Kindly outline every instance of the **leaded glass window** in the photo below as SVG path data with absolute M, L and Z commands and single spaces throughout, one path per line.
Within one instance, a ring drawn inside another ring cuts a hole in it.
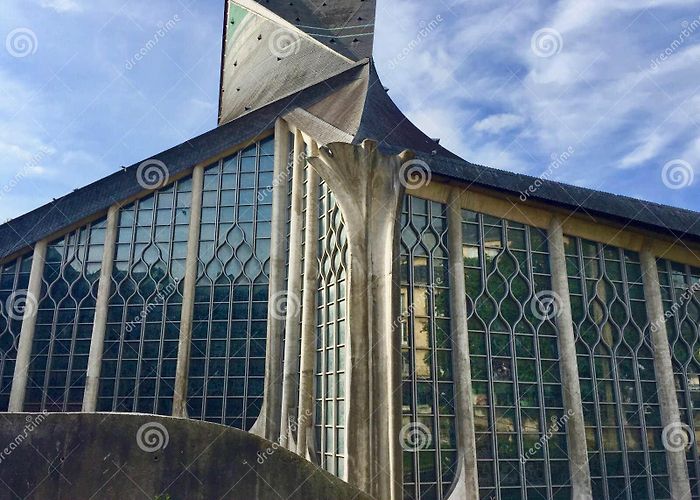
M 700 459 L 697 440 L 700 436 L 700 268 L 659 259 L 658 264 L 662 298 L 666 315 L 666 323 L 671 349 L 675 380 L 682 421 L 689 425 L 694 433 L 690 449 L 688 451 L 688 468 L 691 485 L 691 490 L 694 500 L 700 498 L 700 486 L 699 481 Z
M 31 412 L 46 411 L 81 411 L 82 405 L 99 277 L 104 246 L 105 219 L 78 229 L 48 244 L 42 280 L 42 291 L 39 300 L 24 409 Z
M 270 137 L 210 167 L 205 170 L 201 229 L 189 379 L 188 410 L 190 417 L 228 425 L 247 430 L 253 426 L 260 412 L 264 387 L 272 200 L 268 187 L 273 186 L 274 152 L 274 138 Z
M 403 390 L 402 403 L 403 425 L 400 439 L 403 450 L 404 474 L 404 499 L 439 500 L 447 495 L 455 474 L 457 454 L 450 326 L 446 206 L 414 197 L 406 197 L 401 219 L 401 307 L 403 320 L 400 330 L 402 338 L 402 372 Z
M 474 413 L 480 493 L 480 498 L 502 500 L 569 499 L 571 494 L 567 455 L 566 428 L 567 415 L 562 396 L 561 388 L 557 331 L 554 323 L 557 309 L 545 307 L 552 298 L 547 237 L 545 231 L 518 223 L 463 210 L 463 249 L 467 290 L 468 320 Z
M 32 298 L 26 303 L 28 286 L 32 260 L 31 254 L 0 265 L 0 411 L 8 411 L 9 401 L 15 366 L 17 351 L 23 316 L 24 308 L 28 306 L 36 312 L 36 304 L 32 304 Z
M 174 183 L 120 209 L 110 300 L 97 406 L 100 411 L 142 412 L 168 415 L 172 413 L 172 402 L 176 369 L 183 286 L 190 214 L 192 183 L 189 178 Z
M 315 434 L 318 463 L 325 469 L 341 478 L 345 478 L 346 432 L 346 407 L 345 403 L 346 387 L 346 294 L 348 246 L 343 217 L 331 191 L 324 182 L 320 184 L 319 218 L 319 278 L 316 342 L 316 359 L 315 382 L 316 399 L 315 420 Z
M 637 253 L 577 238 L 566 238 L 565 243 L 575 331 L 580 380 L 594 498 L 607 499 L 670 498 L 665 452 L 661 439 L 661 423 L 656 387 L 652 348 L 650 343 L 640 261 Z

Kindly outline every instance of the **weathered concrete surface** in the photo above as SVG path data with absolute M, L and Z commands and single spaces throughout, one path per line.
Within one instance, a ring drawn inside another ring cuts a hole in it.
M 176 418 L 137 414 L 66 413 L 45 415 L 16 413 L 0 415 L 0 468 L 0 497 L 42 500 L 132 499 L 161 500 L 268 500 L 283 498 L 293 500 L 372 500 L 368 496 L 283 448 L 272 450 L 272 443 L 240 430 L 213 424 Z M 31 420 L 34 430 L 26 431 Z M 139 429 L 144 431 L 139 444 Z

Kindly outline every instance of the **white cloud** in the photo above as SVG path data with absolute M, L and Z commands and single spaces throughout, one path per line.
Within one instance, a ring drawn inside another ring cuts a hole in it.
M 492 134 L 496 134 L 505 130 L 509 130 L 517 127 L 523 124 L 525 120 L 522 116 L 504 113 L 505 114 L 500 114 L 492 115 L 474 124 L 473 129 L 477 131 Z
M 59 13 L 70 12 L 79 12 L 83 10 L 82 6 L 78 4 L 76 0 L 41 0 L 41 6 L 44 8 L 49 8 L 54 10 Z

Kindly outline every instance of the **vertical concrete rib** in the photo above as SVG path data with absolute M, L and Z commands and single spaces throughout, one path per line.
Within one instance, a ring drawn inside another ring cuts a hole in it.
M 46 255 L 48 240 L 43 240 L 36 243 L 33 254 L 30 276 L 18 348 L 9 404 L 9 412 L 21 412 L 23 409 L 28 378 L 28 370 L 31 359 L 32 348 L 39 302 L 41 294 L 42 280 Z
M 309 435 L 312 431 L 314 403 L 314 378 L 316 346 L 316 334 L 317 294 L 319 274 L 318 259 L 319 219 L 319 175 L 312 169 L 308 169 L 307 188 L 306 222 L 304 252 L 304 272 L 302 300 L 301 349 L 299 393 L 299 400 L 297 420 L 298 424 L 297 453 L 306 458 L 308 447 L 307 441 Z M 316 147 L 312 145 L 312 154 Z
M 548 234 L 552 288 L 559 305 L 556 317 L 556 324 L 558 332 L 558 344 L 560 356 L 560 367 L 563 390 L 564 402 L 568 417 L 566 425 L 569 455 L 570 473 L 572 485 L 572 499 L 591 499 L 591 482 L 584 420 L 573 323 L 562 223 L 558 216 L 554 216 L 551 221 Z
M 112 284 L 112 273 L 113 269 L 119 212 L 120 206 L 114 205 L 108 210 L 104 246 L 96 303 L 89 355 L 85 390 L 83 402 L 83 412 L 92 412 L 96 411 L 105 334 L 106 330 L 108 307 Z
M 469 351 L 465 273 L 463 251 L 462 202 L 462 190 L 456 187 L 451 190 L 448 200 L 448 230 L 450 297 L 452 348 L 456 399 L 455 403 L 457 415 L 457 434 L 459 457 L 461 461 L 458 478 L 450 498 L 466 500 L 478 500 L 479 496 L 474 420 L 474 413 L 471 396 L 472 392 L 471 371 Z
M 686 448 L 676 443 L 687 444 L 690 437 L 681 421 L 676 392 L 672 362 L 663 306 L 656 259 L 650 248 L 650 243 L 646 242 L 640 254 L 646 308 L 651 327 L 651 338 L 653 346 L 658 399 L 660 408 L 667 462 L 668 466 L 672 500 L 690 500 L 691 496 L 689 478 L 686 459 Z
M 180 329 L 173 404 L 173 416 L 187 418 L 187 395 L 193 319 L 197 274 L 203 187 L 204 177 L 204 166 L 196 166 L 193 172 L 192 183 L 192 197 L 185 269 L 183 288 L 183 302 L 180 321 Z
M 289 420 L 297 406 L 299 385 L 299 348 L 301 308 L 294 305 L 301 305 L 302 243 L 303 211 L 304 168 L 306 163 L 305 146 L 304 140 L 301 132 L 297 129 L 294 140 L 294 153 L 292 177 L 292 183 L 288 267 L 287 300 L 288 304 L 285 321 L 285 331 L 281 419 L 280 444 L 285 447 L 289 447 Z
M 264 437 L 272 441 L 278 441 L 280 433 L 282 392 L 282 350 L 285 321 L 279 306 L 285 304 L 289 306 L 286 295 L 285 286 L 287 217 L 287 181 L 289 146 L 289 129 L 285 121 L 279 118 L 275 122 L 275 149 L 274 172 L 272 191 L 272 209 L 268 314 L 267 323 L 268 327 L 267 340 L 264 390 L 262 412 Z

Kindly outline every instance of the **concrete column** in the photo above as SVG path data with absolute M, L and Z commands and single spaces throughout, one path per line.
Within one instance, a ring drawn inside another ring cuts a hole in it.
M 462 192 L 461 188 L 452 188 L 448 200 L 448 228 L 450 299 L 453 366 L 455 385 L 455 407 L 457 418 L 457 436 L 460 465 L 450 498 L 456 500 L 479 500 L 477 462 L 472 395 L 471 369 L 469 351 L 466 292 L 463 247 L 463 232 L 461 206 Z
M 297 406 L 299 385 L 299 349 L 301 310 L 302 241 L 303 211 L 304 169 L 306 163 L 305 144 L 301 132 L 297 130 L 295 135 L 292 180 L 289 252 L 287 267 L 288 271 L 287 296 L 288 307 L 286 312 L 282 395 L 280 444 L 285 447 L 289 447 L 289 421 Z
M 562 223 L 558 216 L 554 216 L 551 221 L 548 234 L 552 288 L 558 303 L 558 310 L 556 316 L 556 324 L 558 332 L 558 345 L 560 356 L 560 367 L 565 408 L 569 417 L 566 426 L 573 499 L 592 499 L 591 482 L 580 384 L 575 343 L 575 335 L 573 323 Z
M 283 375 L 282 366 L 283 344 L 285 321 L 280 312 L 280 304 L 289 308 L 289 301 L 285 294 L 285 276 L 287 252 L 286 246 L 288 193 L 287 183 L 289 144 L 289 130 L 285 121 L 279 118 L 275 122 L 275 154 L 272 203 L 268 315 L 267 322 L 268 327 L 267 338 L 264 391 L 262 413 L 263 437 L 273 441 L 278 441 L 280 433 Z
M 313 414 L 315 405 L 314 382 L 314 375 L 316 362 L 317 296 L 319 275 L 318 258 L 319 223 L 319 175 L 312 169 L 308 169 L 307 186 L 306 222 L 304 252 L 304 272 L 302 302 L 301 345 L 299 400 L 297 419 L 299 423 L 297 438 L 297 453 L 307 458 L 308 442 L 312 433 L 313 419 L 308 418 L 308 414 Z M 312 154 L 316 148 L 312 147 Z
M 48 243 L 47 239 L 35 243 L 33 255 L 25 307 L 18 348 L 9 404 L 9 412 L 19 412 L 23 411 L 28 375 L 28 369 L 30 363 L 38 309 L 38 304 L 41 297 L 42 280 Z
M 308 159 L 333 192 L 344 216 L 348 238 L 349 264 L 347 319 L 349 358 L 347 364 L 348 409 L 347 420 L 347 478 L 349 482 L 378 498 L 390 500 L 402 498 L 401 448 L 399 441 L 401 410 L 399 401 L 401 388 L 400 371 L 401 355 L 399 335 L 395 334 L 393 326 L 400 316 L 398 305 L 399 279 L 395 274 L 398 249 L 397 231 L 404 188 L 400 180 L 401 165 L 413 157 L 408 151 L 394 157 L 379 153 L 377 142 L 366 140 L 360 145 L 334 143 L 322 148 L 317 157 Z
M 192 181 L 192 197 L 190 213 L 190 219 L 183 289 L 183 301 L 180 322 L 180 328 L 173 403 L 173 416 L 187 418 L 187 392 L 192 333 L 192 323 L 193 319 L 197 274 L 203 187 L 204 177 L 204 170 L 203 166 L 196 166 L 193 172 Z
M 687 433 L 685 425 L 681 423 L 679 407 L 677 399 L 670 348 L 662 300 L 656 259 L 651 249 L 648 241 L 640 253 L 647 315 L 651 325 L 651 338 L 653 346 L 658 398 L 660 406 L 661 419 L 664 426 L 663 435 L 671 446 L 666 446 L 666 452 L 672 500 L 690 500 L 691 496 L 689 478 L 686 459 L 686 446 L 675 446 L 677 442 L 689 444 L 690 437 Z
M 103 252 L 92 333 L 83 404 L 83 412 L 96 412 L 102 359 L 106 329 L 109 299 L 111 291 L 113 269 L 119 212 L 120 205 L 113 205 L 108 211 Z

